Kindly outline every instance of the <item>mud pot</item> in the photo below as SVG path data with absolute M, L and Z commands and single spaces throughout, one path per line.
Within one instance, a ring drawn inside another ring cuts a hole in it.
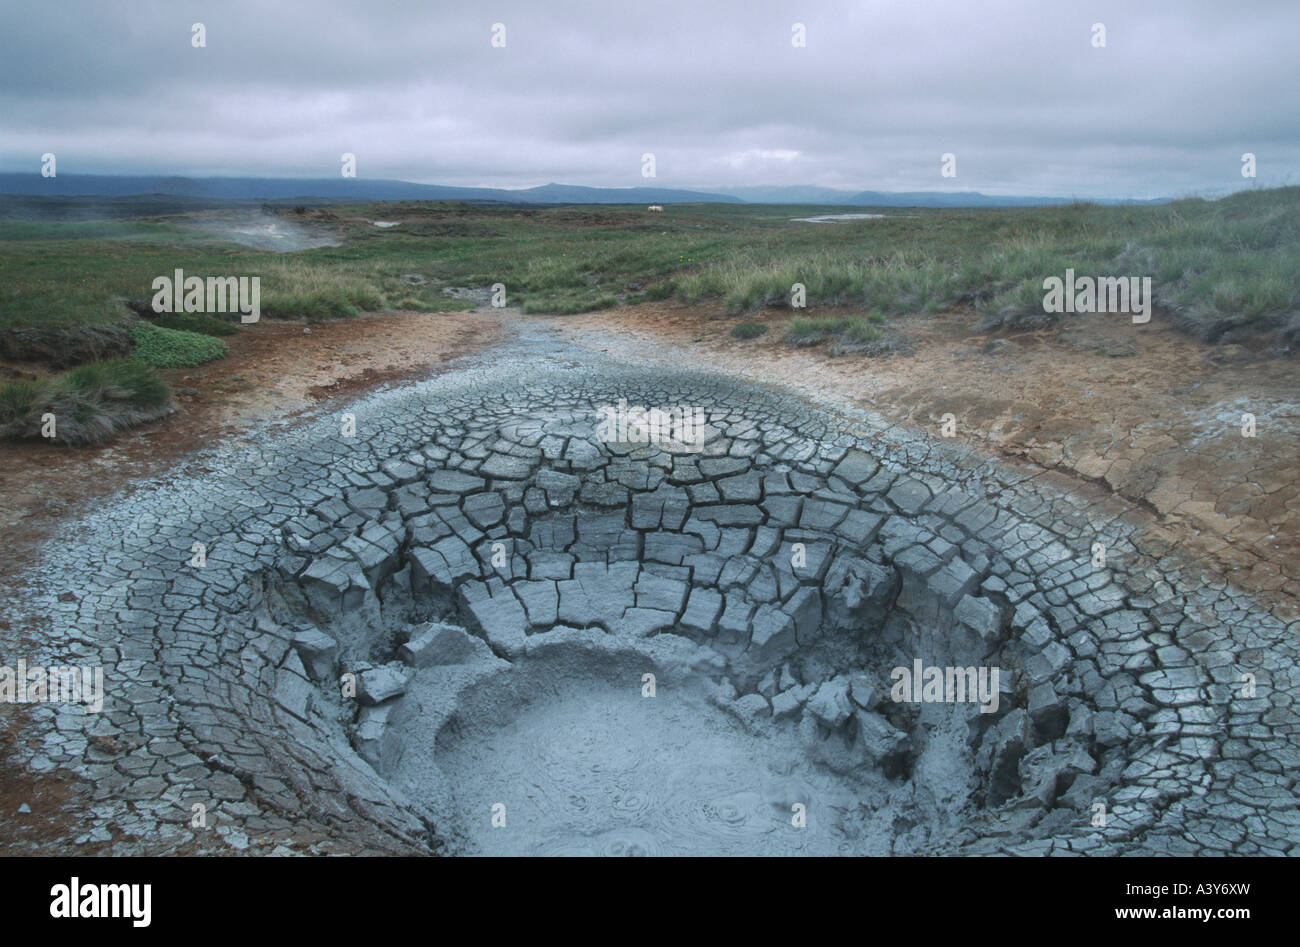
M 666 372 L 580 350 L 541 331 L 530 331 L 436 379 L 373 395 L 212 452 L 207 468 L 105 502 L 45 547 L 36 609 L 51 616 L 46 659 L 105 665 L 104 711 L 39 705 L 30 714 L 43 737 L 19 754 L 25 766 L 84 778 L 111 852 L 181 849 L 192 841 L 191 813 L 201 804 L 218 839 L 238 850 L 502 854 L 1284 853 L 1300 839 L 1295 793 L 1297 642 L 1267 610 L 1173 555 L 1142 548 L 1137 514 L 1118 497 L 1084 496 L 964 446 L 886 428 L 870 416 L 703 374 Z M 601 438 L 601 410 L 620 406 L 701 411 L 698 440 Z

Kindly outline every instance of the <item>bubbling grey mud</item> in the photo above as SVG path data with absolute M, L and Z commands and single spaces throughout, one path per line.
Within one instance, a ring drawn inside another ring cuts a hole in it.
M 123 499 L 86 521 L 78 539 L 51 551 L 47 574 L 85 590 L 74 604 L 48 594 L 53 649 L 108 665 L 104 713 L 58 717 L 38 761 L 87 776 L 121 850 L 175 850 L 206 830 L 239 849 L 526 854 L 1284 853 L 1298 842 L 1295 636 L 1251 601 L 1146 554 L 1120 504 L 1087 499 L 964 449 L 812 408 L 792 397 L 694 375 L 651 373 L 609 361 L 520 366 L 500 357 L 473 370 L 354 405 L 356 437 L 342 438 L 333 415 L 223 457 L 226 468 Z M 697 445 L 612 443 L 596 435 L 600 407 L 627 404 L 704 406 Z M 187 566 L 195 542 L 207 550 L 203 568 Z M 190 824 L 195 805 L 204 806 L 208 829 Z

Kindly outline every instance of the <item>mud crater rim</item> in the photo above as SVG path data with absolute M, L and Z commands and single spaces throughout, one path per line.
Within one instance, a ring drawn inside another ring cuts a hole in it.
M 1249 609 L 1225 595 L 1198 606 L 1192 590 L 1154 582 L 1136 569 L 1092 565 L 1087 503 L 995 480 L 993 468 L 935 463 L 936 446 L 917 438 L 897 451 L 834 427 L 826 416 L 738 386 L 670 386 L 648 376 L 578 383 L 570 373 L 564 387 L 528 386 L 518 401 L 469 392 L 395 397 L 405 411 L 375 411 L 394 427 L 358 446 L 319 440 L 314 456 L 289 455 L 270 514 L 244 520 L 236 540 L 213 544 L 216 568 L 166 584 L 158 596 L 201 602 L 131 660 L 160 664 L 187 752 L 253 789 L 261 808 L 292 815 L 330 798 L 384 832 L 391 845 L 466 852 L 476 845 L 460 816 L 433 792 L 439 739 L 456 755 L 446 723 L 464 720 L 456 708 L 506 673 L 543 661 L 627 661 L 614 685 L 640 697 L 639 666 L 657 675 L 661 701 L 681 687 L 727 717 L 739 734 L 797 741 L 800 766 L 841 776 L 870 774 L 873 791 L 836 807 L 849 847 L 897 852 L 1002 848 L 1009 831 L 1025 845 L 1105 846 L 1085 818 L 1092 798 L 1105 798 L 1122 829 L 1109 837 L 1136 845 L 1181 801 L 1203 796 L 1229 737 L 1226 687 L 1243 665 L 1276 674 L 1276 632 L 1264 617 L 1239 638 L 1210 630 L 1200 609 Z M 706 404 L 712 433 L 700 453 L 598 441 L 595 408 L 622 399 L 649 405 Z M 889 702 L 888 669 L 918 660 L 929 666 L 998 666 L 1003 679 L 998 713 L 982 714 L 974 704 Z M 185 689 L 185 676 L 220 675 L 219 661 L 201 659 L 212 622 L 218 627 L 213 655 L 230 654 L 264 682 L 263 695 L 225 718 Z M 1051 528 L 989 495 L 995 484 L 1031 507 L 1054 503 Z M 350 672 L 360 680 L 359 701 L 335 693 L 337 675 Z M 862 809 L 891 816 L 885 827 L 843 815 Z M 1138 560 L 1121 534 L 1111 553 Z M 1268 754 L 1271 736 L 1256 730 L 1257 750 Z M 794 543 L 804 544 L 805 564 L 793 567 Z M 505 545 L 506 565 L 492 563 L 497 542 Z M 242 482 L 270 473 L 253 463 Z M 170 530 L 181 550 L 191 530 Z

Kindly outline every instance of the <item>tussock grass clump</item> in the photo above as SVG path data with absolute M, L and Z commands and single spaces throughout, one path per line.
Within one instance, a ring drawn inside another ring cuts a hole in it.
M 300 253 L 258 257 L 246 267 L 247 274 L 260 277 L 260 310 L 263 318 L 314 322 L 358 317 L 363 311 L 374 311 L 387 308 L 399 298 L 413 294 L 413 288 L 380 266 L 362 250 L 339 248 L 333 257 L 322 256 L 329 251 L 308 251 Z M 230 271 L 241 268 L 227 263 L 223 268 Z
M 850 325 L 843 332 L 844 339 L 849 342 L 863 344 L 880 340 L 884 335 L 881 330 L 863 320 L 852 320 Z
M 833 338 L 855 344 L 864 344 L 880 340 L 884 334 L 877 326 L 884 322 L 884 316 L 878 313 L 871 313 L 863 317 L 847 318 L 803 318 L 792 320 L 786 331 L 786 341 L 799 346 L 810 346 L 818 344 L 829 338 Z
M 748 340 L 756 338 L 766 333 L 769 327 L 764 323 L 752 322 L 741 322 L 731 328 L 730 335 L 737 339 Z
M 263 308 L 264 314 L 277 319 L 316 322 L 338 319 L 357 318 L 360 314 L 360 309 L 344 298 L 323 294 L 280 294 L 272 301 L 268 301 Z
M 70 445 L 94 444 L 108 440 L 116 431 L 163 416 L 173 410 L 168 386 L 153 367 L 135 358 L 123 358 L 89 363 L 40 381 L 17 380 L 0 384 L 0 436 L 20 438 L 42 438 L 46 414 L 54 415 L 54 442 Z
M 133 357 L 88 363 L 77 367 L 57 377 L 55 386 L 91 400 L 118 401 L 141 408 L 158 407 L 169 399 L 169 389 L 164 379 L 150 366 Z
M 36 401 L 40 388 L 39 383 L 23 379 L 19 379 L 0 383 L 0 425 L 7 425 L 30 412 Z
M 135 346 L 132 356 L 156 368 L 170 368 L 191 367 L 225 356 L 227 350 L 225 342 L 221 339 L 195 332 L 164 328 L 147 322 L 131 328 L 130 333 Z
M 661 301 L 666 300 L 672 297 L 676 291 L 676 286 L 673 280 L 664 280 L 653 284 L 646 288 L 644 295 L 645 299 L 651 301 Z

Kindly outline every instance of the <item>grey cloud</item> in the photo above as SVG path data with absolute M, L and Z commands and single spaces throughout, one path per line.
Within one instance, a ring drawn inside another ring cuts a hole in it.
M 1300 11 L 1291 1 L 1234 6 L 1197 0 L 1065 2 L 934 0 L 885 5 L 832 2 L 670 2 L 648 5 L 558 3 L 236 2 L 218 4 L 143 2 L 24 5 L 0 38 L 0 168 L 35 170 L 45 150 L 60 155 L 60 171 L 323 176 L 337 174 L 341 152 L 354 152 L 362 175 L 457 184 L 525 186 L 552 180 L 612 186 L 640 184 L 640 154 L 656 154 L 659 185 L 806 184 L 863 189 L 957 189 L 993 192 L 1145 196 L 1240 187 L 1240 153 L 1258 154 L 1261 184 L 1294 182 L 1300 159 L 1300 72 L 1293 63 Z M 940 154 L 958 154 L 958 178 L 939 177 Z M 489 31 L 496 20 L 506 24 L 507 48 L 491 48 Z M 207 26 L 207 48 L 190 47 L 190 24 Z M 807 49 L 789 44 L 794 22 L 807 25 Z M 1090 46 L 1091 25 L 1106 24 L 1107 48 Z

